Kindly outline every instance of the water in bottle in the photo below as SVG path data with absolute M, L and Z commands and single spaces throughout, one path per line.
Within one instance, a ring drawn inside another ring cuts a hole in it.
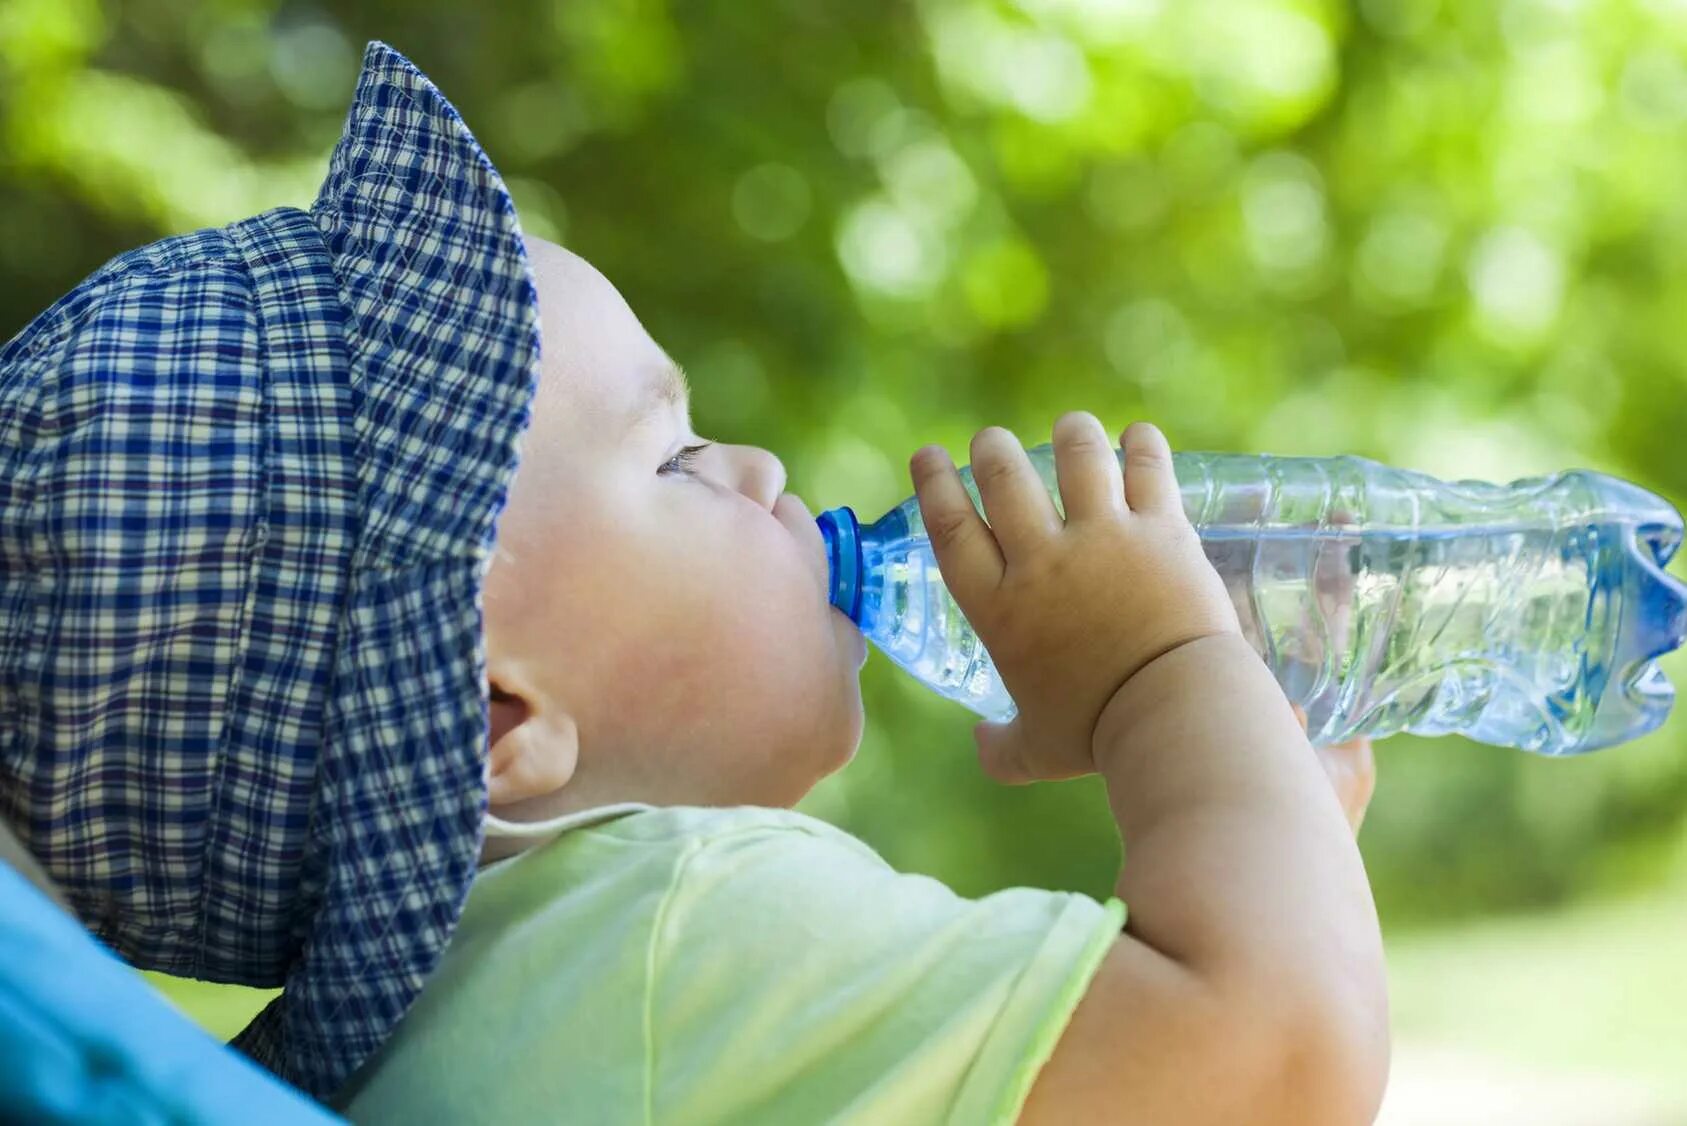
M 1554 756 L 1582 752 L 1636 738 L 1663 723 L 1675 694 L 1655 658 L 1679 646 L 1687 632 L 1687 586 L 1664 570 L 1683 539 L 1682 516 L 1665 500 L 1620 478 L 1581 469 L 1499 485 L 1476 481 L 1445 481 L 1356 456 L 1312 457 L 1176 452 L 1172 455 L 1185 511 L 1236 604 L 1244 633 L 1291 698 L 1306 710 L 1310 737 L 1319 744 L 1406 731 L 1424 735 L 1453 734 Z M 915 497 L 867 526 L 846 506 L 816 517 L 829 551 L 832 603 L 853 620 L 874 646 L 933 690 L 992 720 L 1005 721 L 1017 712 L 988 654 L 942 583 Z M 1048 443 L 1026 451 L 1062 515 L 1053 450 Z M 981 514 L 982 504 L 968 466 L 959 475 Z

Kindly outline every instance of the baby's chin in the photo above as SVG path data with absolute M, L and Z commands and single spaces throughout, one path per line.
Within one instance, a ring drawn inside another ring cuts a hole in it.
M 860 689 L 859 673 L 865 658 L 864 653 L 855 666 L 851 678 L 852 683 L 846 713 L 841 722 L 845 727 L 840 743 L 842 748 L 841 755 L 826 773 L 830 774 L 840 770 L 852 760 L 861 743 L 865 725 L 865 709 Z M 850 629 L 859 637 L 859 633 L 851 624 Z

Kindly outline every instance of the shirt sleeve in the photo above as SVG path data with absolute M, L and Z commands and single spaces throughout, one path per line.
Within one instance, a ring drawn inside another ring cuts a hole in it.
M 678 867 L 651 939 L 645 1021 L 649 1067 L 649 1121 L 660 1123 L 744 1122 L 996 1123 L 1013 1121 L 1101 960 L 1120 933 L 1126 911 L 1120 900 L 1019 887 L 968 900 L 933 878 L 897 872 L 866 845 L 838 830 L 787 823 L 747 828 L 695 842 Z

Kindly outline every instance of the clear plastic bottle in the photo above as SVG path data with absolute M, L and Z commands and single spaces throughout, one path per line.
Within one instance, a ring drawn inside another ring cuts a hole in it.
M 1235 601 L 1245 634 L 1292 699 L 1307 711 L 1309 736 L 1320 743 L 1406 731 L 1424 735 L 1454 734 L 1552 756 L 1583 752 L 1636 738 L 1664 722 L 1675 691 L 1655 661 L 1687 635 L 1687 586 L 1663 570 L 1683 539 L 1682 517 L 1668 502 L 1630 482 L 1582 469 L 1500 485 L 1476 481 L 1445 481 L 1355 456 L 1313 457 L 1177 452 L 1173 456 L 1185 510 Z M 944 587 L 915 497 L 864 527 L 846 506 L 816 517 L 830 553 L 832 604 L 851 617 L 871 643 L 927 686 L 990 720 L 1005 721 L 1017 713 L 989 655 Z M 1062 515 L 1052 445 L 1026 451 Z M 981 514 L 983 506 L 968 466 L 959 475 Z

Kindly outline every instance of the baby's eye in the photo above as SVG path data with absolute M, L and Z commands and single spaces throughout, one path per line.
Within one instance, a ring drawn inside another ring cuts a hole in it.
M 658 470 L 660 476 L 672 466 L 678 465 L 680 473 L 690 476 L 695 476 L 694 464 L 696 457 L 714 443 L 705 443 L 701 445 L 685 447 Z

